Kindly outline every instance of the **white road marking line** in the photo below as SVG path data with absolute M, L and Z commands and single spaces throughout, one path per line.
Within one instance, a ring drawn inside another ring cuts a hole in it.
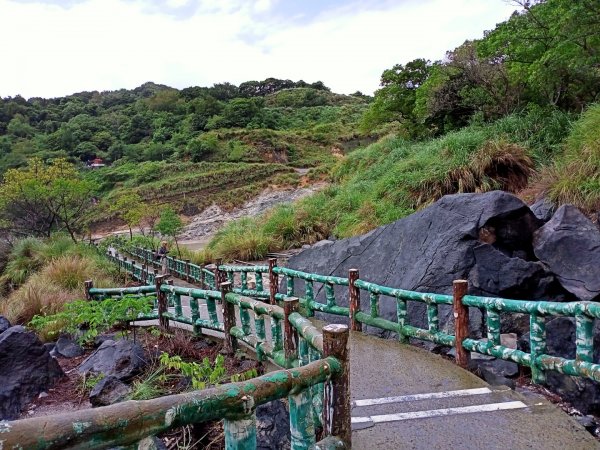
M 421 411 L 381 415 L 377 415 L 362 417 L 352 417 L 351 423 L 363 423 L 368 422 L 379 423 L 399 421 L 452 415 L 473 413 L 526 408 L 528 406 L 520 401 L 507 402 L 460 407 Z
M 351 403 L 354 407 L 367 406 L 414 401 L 430 399 L 436 399 L 486 394 L 493 392 L 489 388 L 485 387 L 483 388 L 479 388 L 459 390 L 430 393 L 416 394 L 400 396 L 357 400 Z

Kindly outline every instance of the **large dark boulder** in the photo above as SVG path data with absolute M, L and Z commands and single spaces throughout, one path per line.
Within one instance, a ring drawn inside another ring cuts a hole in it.
M 106 377 L 113 376 L 120 380 L 128 379 L 140 372 L 147 365 L 148 359 L 144 350 L 140 345 L 129 340 L 122 339 L 117 341 L 107 340 L 79 366 L 78 372 L 82 374 L 89 373 L 98 374 L 103 373 Z
M 500 296 L 506 298 L 512 298 L 522 296 L 524 292 L 529 292 L 532 298 L 539 298 L 549 291 L 555 278 L 548 273 L 540 262 L 527 261 L 518 257 L 510 257 L 500 251 L 489 244 L 482 243 L 473 247 L 474 264 L 469 273 L 469 282 L 473 290 L 477 290 L 479 294 Z
M 105 406 L 119 402 L 125 399 L 132 391 L 131 387 L 130 387 L 115 377 L 113 376 L 108 376 L 99 381 L 93 388 L 89 396 L 90 403 L 94 406 Z
M 556 209 L 556 207 L 550 200 L 545 197 L 543 197 L 530 206 L 531 211 L 533 212 L 536 217 L 544 222 L 546 222 L 550 220 Z
M 0 316 L 0 334 L 7 330 L 11 327 L 11 325 L 8 319 L 3 316 Z
M 585 215 L 572 205 L 563 205 L 557 210 L 552 219 L 537 231 L 534 236 L 534 250 L 536 257 L 548 267 L 550 271 L 554 273 L 563 287 L 581 300 L 591 300 L 600 296 L 600 231 Z
M 17 419 L 23 407 L 42 392 L 53 386 L 56 381 L 65 375 L 56 360 L 50 356 L 47 349 L 35 334 L 20 326 L 14 326 L 0 334 L 0 420 L 8 420 Z
M 378 284 L 422 292 L 451 293 L 453 281 L 457 279 L 471 279 L 470 294 L 509 295 L 514 298 L 530 299 L 542 295 L 538 286 L 551 284 L 551 277 L 540 264 L 533 262 L 532 236 L 541 223 L 520 199 L 501 190 L 482 194 L 461 194 L 446 196 L 429 207 L 388 225 L 376 229 L 364 235 L 340 240 L 303 251 L 289 260 L 288 267 L 309 272 L 347 277 L 350 268 L 359 268 L 361 278 Z M 410 325 L 424 327 L 426 323 L 425 306 L 409 301 L 408 315 Z M 396 321 L 396 301 L 382 296 L 380 303 L 380 316 Z M 451 332 L 450 308 L 441 307 L 440 322 L 443 328 L 446 322 Z M 348 305 L 347 288 L 336 288 L 337 304 Z M 481 317 L 478 310 L 471 310 L 471 330 L 476 331 Z M 365 311 L 369 306 L 368 296 L 362 291 L 361 306 Z M 323 288 L 317 285 L 315 292 L 319 301 L 323 301 Z M 303 283 L 296 282 L 297 295 L 302 293 Z M 327 317 L 329 321 L 341 318 Z M 503 276 L 498 275 L 499 267 Z

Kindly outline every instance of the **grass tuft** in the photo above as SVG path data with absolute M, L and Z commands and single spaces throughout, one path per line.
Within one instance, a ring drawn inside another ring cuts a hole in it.
M 553 164 L 543 170 L 536 184 L 538 190 L 546 192 L 551 200 L 557 204 L 572 204 L 590 213 L 600 210 L 600 131 L 600 104 L 595 104 L 586 110 L 574 125 L 571 133 L 567 139 L 563 153 L 558 157 Z

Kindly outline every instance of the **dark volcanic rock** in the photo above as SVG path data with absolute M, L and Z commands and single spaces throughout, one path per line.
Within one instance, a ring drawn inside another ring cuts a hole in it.
M 113 376 L 108 376 L 99 381 L 90 392 L 89 399 L 92 406 L 105 406 L 116 403 L 125 399 L 132 390 L 130 387 Z
M 72 358 L 80 356 L 84 354 L 83 348 L 76 342 L 68 336 L 60 336 L 55 346 L 55 350 L 58 355 L 67 358 Z
M 534 203 L 530 207 L 531 210 L 537 218 L 545 222 L 549 221 L 556 210 L 556 206 L 548 199 L 544 197 Z
M 81 374 L 90 372 L 96 374 L 101 373 L 107 376 L 113 376 L 121 380 L 127 379 L 140 372 L 147 365 L 147 355 L 142 347 L 132 341 L 122 339 L 117 341 L 107 340 L 79 366 L 78 370 Z
M 482 294 L 499 296 L 507 298 L 512 298 L 516 296 L 521 296 L 523 292 L 530 292 L 533 299 L 542 296 L 550 289 L 554 276 L 548 274 L 542 264 L 538 262 L 526 261 L 518 257 L 510 257 L 488 244 L 478 244 L 473 249 L 475 263 L 469 272 L 469 282 L 473 289 L 478 291 Z
M 519 371 L 518 365 L 514 362 L 497 359 L 485 360 L 487 359 L 471 359 L 471 367 L 477 369 L 485 381 L 492 385 L 504 385 L 514 389 L 516 383 L 511 379 L 518 375 Z
M 427 208 L 388 225 L 378 228 L 365 235 L 341 240 L 303 251 L 289 260 L 288 267 L 309 272 L 347 277 L 350 268 L 359 268 L 361 278 L 378 284 L 418 291 L 451 294 L 452 282 L 457 279 L 471 279 L 470 294 L 499 295 L 501 291 L 517 298 L 534 298 L 539 292 L 538 285 L 546 283 L 548 275 L 541 265 L 524 260 L 534 258 L 531 243 L 533 234 L 541 223 L 520 199 L 506 192 L 495 191 L 483 194 L 461 194 L 446 196 Z M 426 323 L 425 306 L 409 301 L 408 318 L 411 325 L 424 327 Z M 388 319 L 396 321 L 396 301 L 381 296 L 380 315 Z M 337 303 L 343 305 L 348 305 L 347 288 L 336 288 Z M 507 280 L 498 278 L 498 269 L 505 266 L 523 273 L 511 273 Z M 472 309 L 471 321 L 472 331 L 476 331 L 481 317 L 478 310 Z M 440 308 L 440 323 L 443 328 L 450 314 L 450 308 Z M 368 296 L 362 291 L 361 306 L 365 311 L 369 305 Z M 315 284 L 318 301 L 323 301 L 323 288 Z M 303 291 L 303 283 L 296 281 L 297 294 Z M 333 322 L 341 318 L 326 317 Z M 486 276 L 484 271 L 489 269 L 490 273 Z
M 600 295 L 600 230 L 576 208 L 570 205 L 564 205 L 559 208 L 550 221 L 536 232 L 534 238 L 534 248 L 535 254 L 557 277 L 562 286 L 581 300 L 592 300 Z
M 11 327 L 11 325 L 9 321 L 4 316 L 0 316 L 0 334 L 7 330 L 7 329 Z
M 284 403 L 280 400 L 274 400 L 267 404 L 261 405 L 256 408 L 257 425 L 257 450 L 270 450 L 289 449 L 291 437 L 290 430 L 289 413 Z
M 55 359 L 50 356 L 47 349 L 34 333 L 29 332 L 20 326 L 13 326 L 0 335 L 0 420 L 6 419 L 10 420 L 18 418 L 22 408 L 29 402 L 38 396 L 41 392 L 46 391 L 60 378 L 64 375 L 62 370 Z

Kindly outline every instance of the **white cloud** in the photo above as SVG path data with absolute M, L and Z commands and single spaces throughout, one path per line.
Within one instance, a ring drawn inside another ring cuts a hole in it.
M 168 7 L 175 8 L 179 8 L 185 6 L 189 3 L 189 0 L 167 0 L 166 3 Z
M 185 19 L 146 11 L 147 3 L 116 0 L 89 0 L 66 9 L 56 6 L 0 0 L 0 16 L 4 25 L 0 28 L 0 40 L 3 44 L 3 67 L 0 71 L 0 95 L 58 96 L 84 90 L 104 90 L 135 87 L 148 80 L 180 88 L 226 81 L 237 83 L 271 76 L 310 81 L 321 80 L 338 92 L 371 92 L 376 89 L 381 72 L 397 63 L 403 63 L 418 57 L 441 59 L 446 50 L 454 48 L 468 38 L 475 38 L 509 16 L 513 8 L 500 0 L 443 0 L 411 1 L 383 11 L 355 10 L 348 8 L 322 15 L 312 23 L 300 24 L 258 21 L 253 13 L 266 11 L 273 6 L 270 0 L 220 2 L 219 9 L 205 10 Z M 168 0 L 170 7 L 184 7 L 188 0 Z M 252 42 L 244 41 L 241 36 L 255 36 Z

